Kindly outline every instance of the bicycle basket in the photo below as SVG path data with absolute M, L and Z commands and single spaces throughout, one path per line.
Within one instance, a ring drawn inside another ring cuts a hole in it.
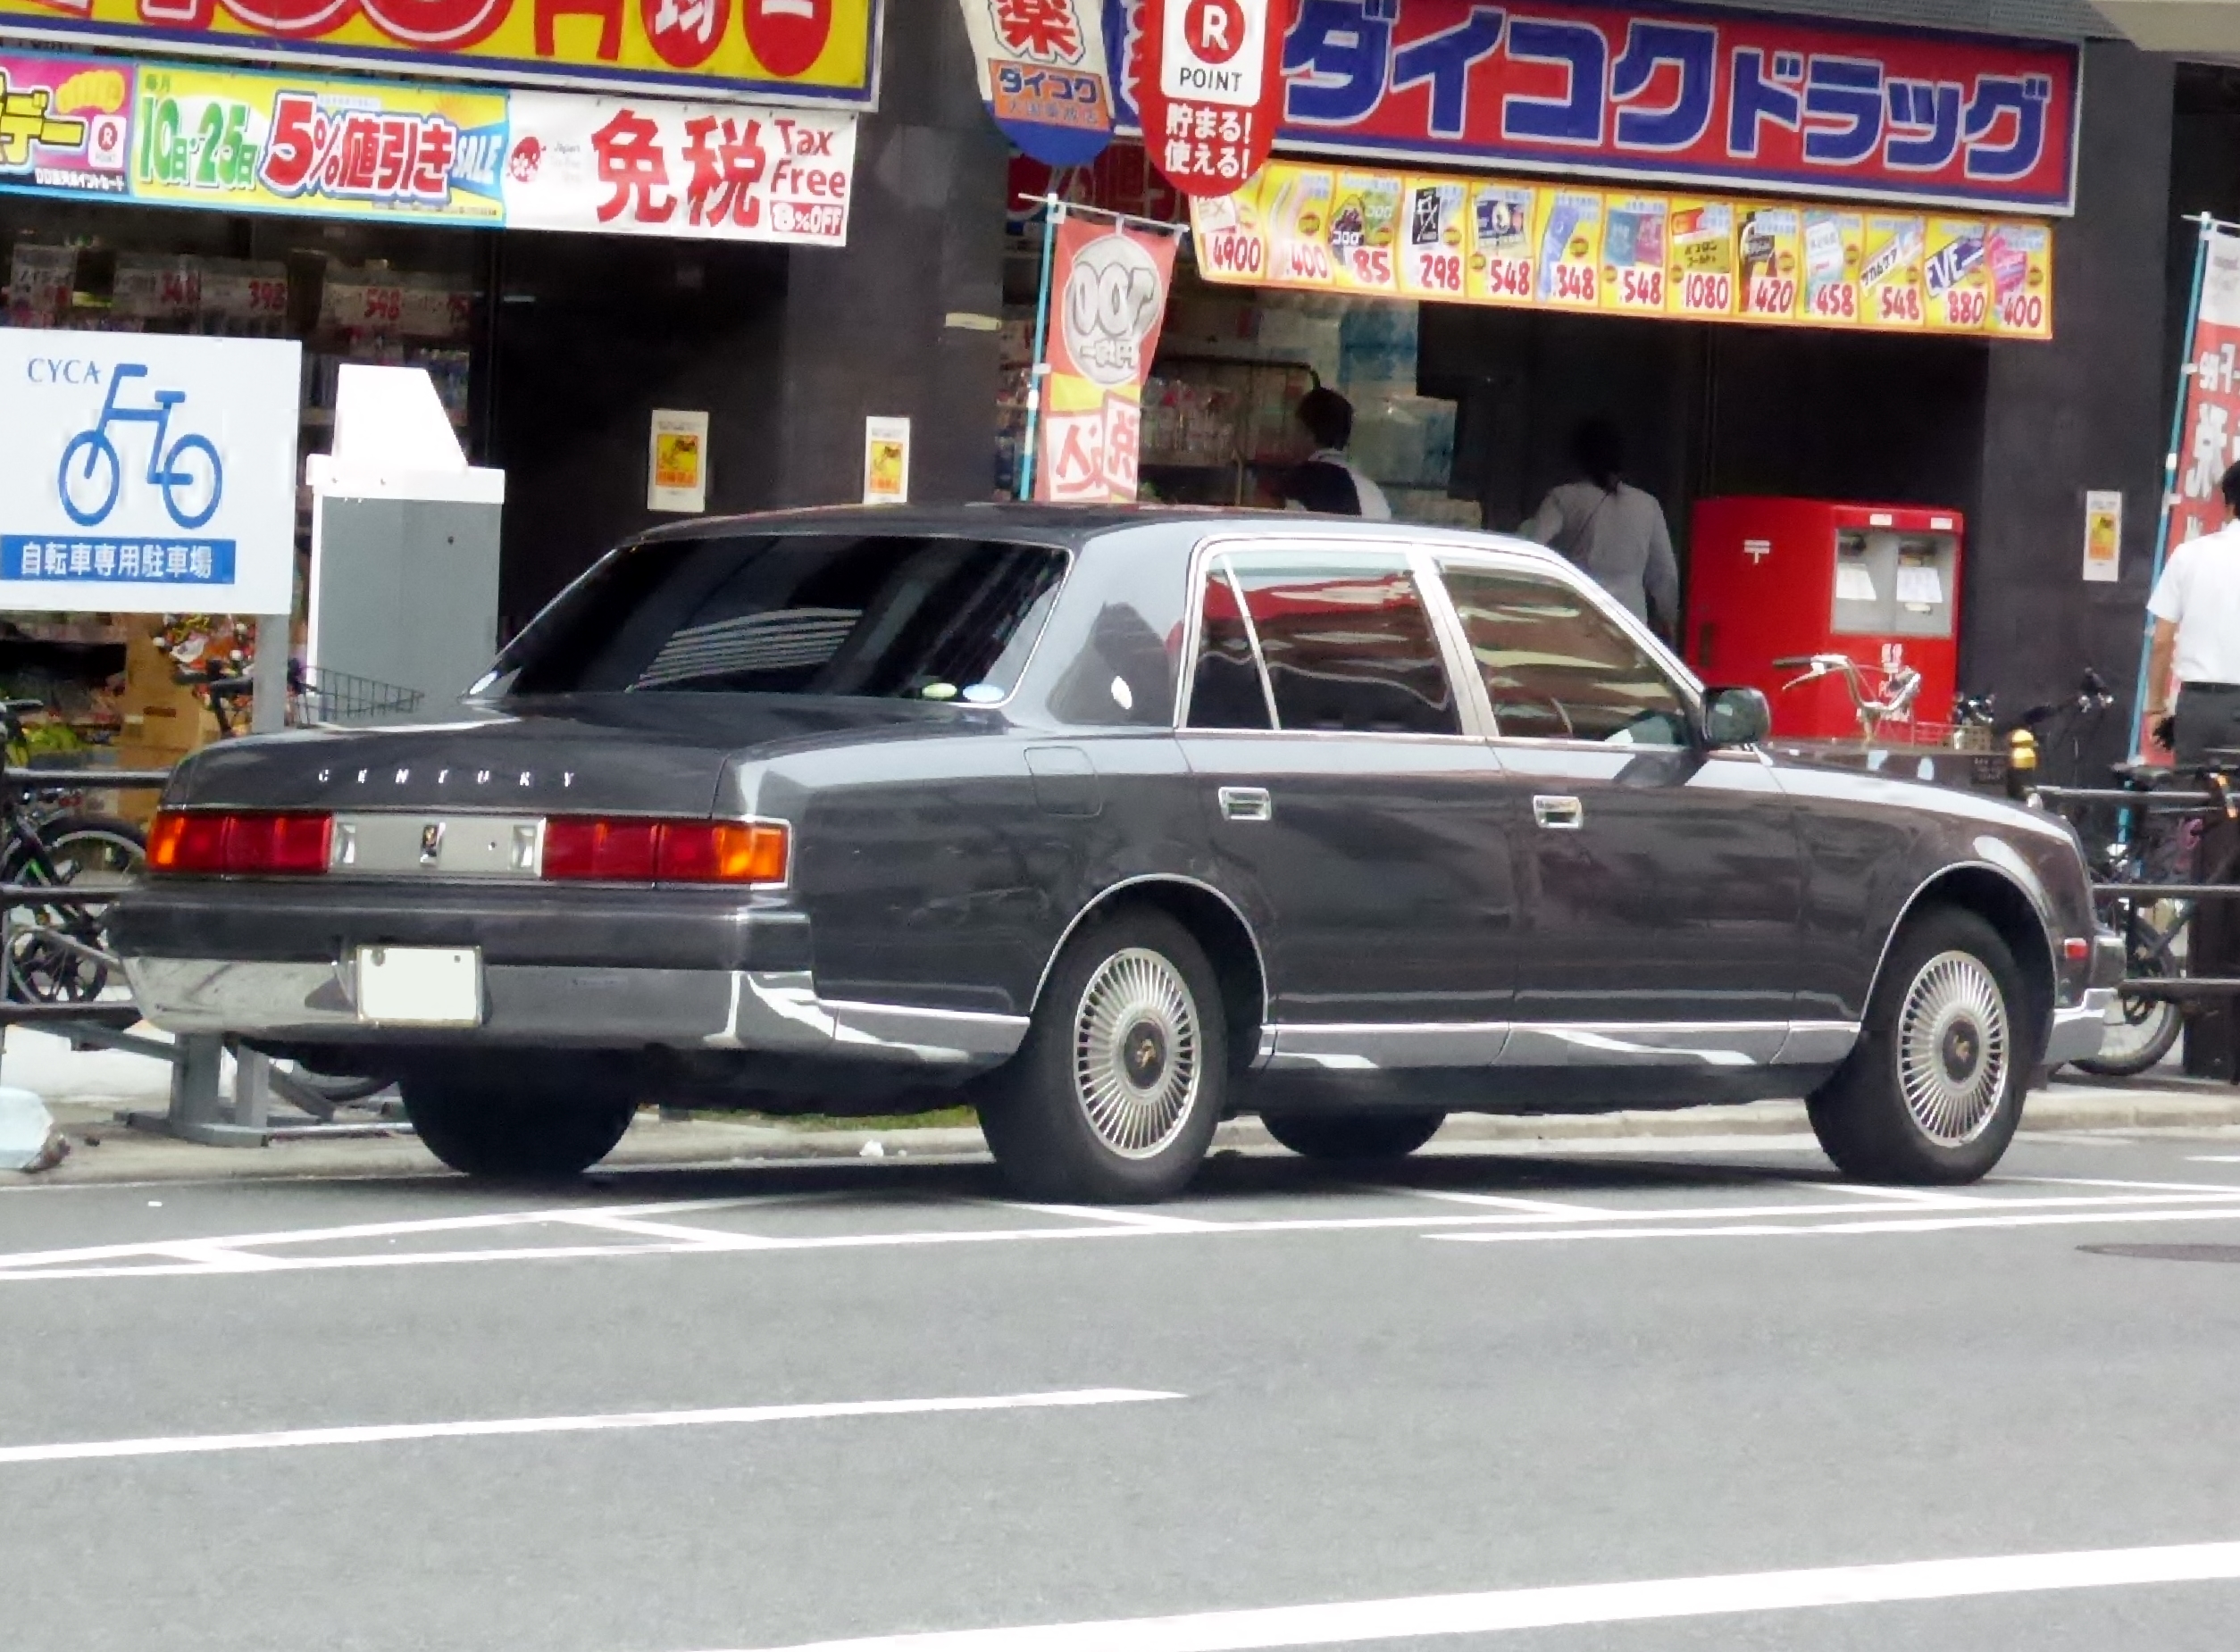
M 364 722 L 414 713 L 425 697 L 422 691 L 340 672 L 302 672 L 291 682 L 288 705 L 288 722 L 297 727 Z

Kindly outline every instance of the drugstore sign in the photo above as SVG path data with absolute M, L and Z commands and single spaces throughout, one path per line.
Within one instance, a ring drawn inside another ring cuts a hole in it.
M 300 347 L 297 342 L 0 329 L 0 447 L 11 459 L 0 471 L 0 608 L 146 612 L 286 613 L 292 598 Z
M 844 246 L 853 179 L 856 116 L 842 111 L 731 103 L 712 104 L 272 73 L 113 59 L 0 56 L 0 194 L 111 195 L 146 203 L 219 210 Z
M 882 0 L 0 0 L 0 34 L 93 46 L 517 84 L 868 106 L 874 100 Z
M 1602 190 L 1518 179 L 1421 175 L 1277 162 L 1235 196 L 1191 202 L 1199 271 L 1210 281 L 1358 295 L 1753 324 L 2045 338 L 2052 333 L 2052 229 L 2042 221 L 1860 208 L 1831 202 L 1772 202 L 1636 189 Z
M 1280 60 L 1286 82 L 1278 150 L 1582 174 L 1684 184 L 2065 214 L 2073 209 L 2081 60 L 2075 46 L 1968 35 L 1829 26 L 1771 16 L 1678 7 L 1543 3 L 1503 6 L 1467 0 L 1300 0 Z M 1136 130 L 1142 0 L 1106 0 L 1112 60 L 1122 63 L 1123 124 Z

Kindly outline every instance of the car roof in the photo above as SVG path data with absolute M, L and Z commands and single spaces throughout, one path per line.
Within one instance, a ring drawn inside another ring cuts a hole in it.
M 899 537 L 976 534 L 1076 547 L 1116 530 L 1169 528 L 1199 538 L 1216 534 L 1279 530 L 1285 538 L 1381 538 L 1453 545 L 1458 548 L 1520 552 L 1558 561 L 1543 546 L 1516 538 L 1458 529 L 1292 512 L 1165 505 L 1067 505 L 993 501 L 951 504 L 828 506 L 686 520 L 662 525 L 638 537 L 638 542 L 779 533 L 870 533 Z

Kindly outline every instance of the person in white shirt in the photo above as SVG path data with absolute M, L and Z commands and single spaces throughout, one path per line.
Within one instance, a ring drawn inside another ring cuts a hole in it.
M 1377 484 L 1351 463 L 1346 455 L 1355 417 L 1351 405 L 1342 395 L 1319 385 L 1302 396 L 1294 414 L 1316 444 L 1316 452 L 1285 473 L 1280 491 L 1287 508 L 1323 513 L 1346 514 L 1383 521 L 1392 520 L 1391 506 Z
M 1626 451 L 1620 432 L 1606 417 L 1584 421 L 1572 435 L 1572 455 L 1584 480 L 1558 485 L 1546 496 L 1536 513 L 1518 529 L 1522 536 L 1555 548 L 1592 577 L 1631 612 L 1667 638 L 1676 634 L 1679 618 L 1677 566 L 1662 507 L 1652 495 L 1621 480 Z
M 2219 483 L 2227 520 L 2220 529 L 2175 547 L 2146 605 L 2153 622 L 2143 722 L 2152 730 L 2170 712 L 2167 698 L 2174 675 L 2178 686 L 2172 731 L 2158 735 L 2182 767 L 2200 766 L 2211 750 L 2240 747 L 2240 463 L 2227 469 Z

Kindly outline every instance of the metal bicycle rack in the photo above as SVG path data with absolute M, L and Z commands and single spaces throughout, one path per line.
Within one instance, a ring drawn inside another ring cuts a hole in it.
M 66 1037 L 74 1047 L 115 1049 L 163 1062 L 171 1067 L 170 1097 L 163 1113 L 135 1112 L 121 1115 L 128 1126 L 211 1146 L 258 1147 L 277 1139 L 404 1133 L 402 1122 L 276 1123 L 269 1118 L 272 1097 L 299 1104 L 317 1100 L 258 1052 L 238 1051 L 230 1106 L 220 1083 L 224 1040 L 221 1035 L 153 1036 L 130 1030 L 142 1018 L 132 999 L 40 1004 L 0 999 L 0 1064 L 4 1064 L 5 1030 L 24 1025 Z M 8 768 L 0 773 L 7 786 L 31 790 L 158 788 L 169 781 L 169 772 Z M 16 913 L 24 905 L 95 907 L 108 905 L 119 889 L 73 890 L 67 885 L 0 883 L 0 955 L 12 955 L 20 927 Z M 42 927 L 42 939 L 92 958 L 121 974 L 121 961 L 112 953 Z

